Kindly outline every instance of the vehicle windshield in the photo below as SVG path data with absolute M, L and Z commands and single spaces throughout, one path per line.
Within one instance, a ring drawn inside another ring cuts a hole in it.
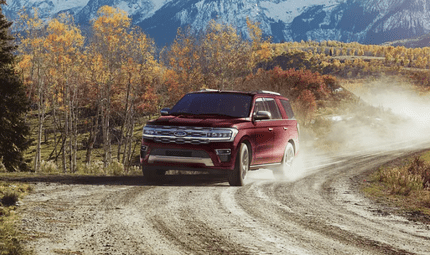
M 191 93 L 184 96 L 171 110 L 169 114 L 172 115 L 208 115 L 225 116 L 237 118 L 244 118 L 249 116 L 252 100 L 252 96 L 248 95 L 232 93 Z

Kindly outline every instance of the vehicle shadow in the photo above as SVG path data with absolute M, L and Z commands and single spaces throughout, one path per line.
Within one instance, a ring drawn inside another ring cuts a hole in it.
M 0 181 L 20 182 L 31 183 L 49 183 L 70 184 L 93 185 L 113 185 L 136 186 L 228 186 L 226 175 L 214 174 L 171 174 L 164 176 L 158 183 L 148 182 L 142 175 L 128 176 L 98 176 L 76 175 L 42 175 L 28 174 L 28 176 L 16 176 L 0 175 Z

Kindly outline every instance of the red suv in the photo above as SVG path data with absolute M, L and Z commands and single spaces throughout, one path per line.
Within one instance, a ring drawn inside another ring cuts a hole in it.
M 206 90 L 187 94 L 171 109 L 166 108 L 161 111 L 161 117 L 148 123 L 143 129 L 143 137 L 141 147 L 141 161 L 143 174 L 148 181 L 153 182 L 160 180 L 167 170 L 175 170 L 208 171 L 228 173 L 228 182 L 234 186 L 243 186 L 248 171 L 266 167 L 272 169 L 275 177 L 281 178 L 286 176 L 291 169 L 293 160 L 299 149 L 298 126 L 288 99 L 275 92 L 265 91 L 249 92 Z

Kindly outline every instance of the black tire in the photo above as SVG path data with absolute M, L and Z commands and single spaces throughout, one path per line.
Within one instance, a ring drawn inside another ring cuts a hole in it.
M 231 186 L 241 186 L 245 185 L 245 182 L 250 163 L 250 155 L 248 146 L 245 142 L 240 145 L 239 151 L 237 153 L 236 159 L 235 166 L 234 170 L 229 173 L 228 177 L 228 181 Z
M 293 164 L 295 152 L 294 147 L 289 141 L 285 149 L 283 158 L 280 166 L 274 169 L 273 172 L 275 179 L 279 179 L 283 180 L 288 179 L 288 178 L 291 174 L 293 170 Z
M 158 170 L 146 168 L 147 167 L 142 166 L 142 170 L 144 177 L 147 182 L 154 183 L 158 183 L 162 181 L 163 181 L 166 171 L 162 170 Z

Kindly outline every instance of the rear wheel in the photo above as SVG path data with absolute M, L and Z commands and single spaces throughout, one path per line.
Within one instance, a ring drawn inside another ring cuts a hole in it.
M 245 183 L 246 176 L 249 169 L 250 161 L 250 157 L 248 145 L 246 143 L 242 143 L 239 149 L 238 154 L 236 157 L 236 161 L 234 170 L 229 173 L 228 180 L 230 185 L 233 186 L 243 186 Z
M 165 175 L 166 171 L 162 170 L 160 170 L 150 169 L 144 166 L 142 166 L 142 170 L 145 180 L 152 183 L 153 182 L 161 182 L 163 179 Z
M 289 142 L 288 143 L 285 149 L 283 158 L 280 166 L 274 169 L 273 173 L 276 179 L 287 179 L 291 174 L 293 170 L 293 166 L 294 156 L 295 154 L 293 145 Z

